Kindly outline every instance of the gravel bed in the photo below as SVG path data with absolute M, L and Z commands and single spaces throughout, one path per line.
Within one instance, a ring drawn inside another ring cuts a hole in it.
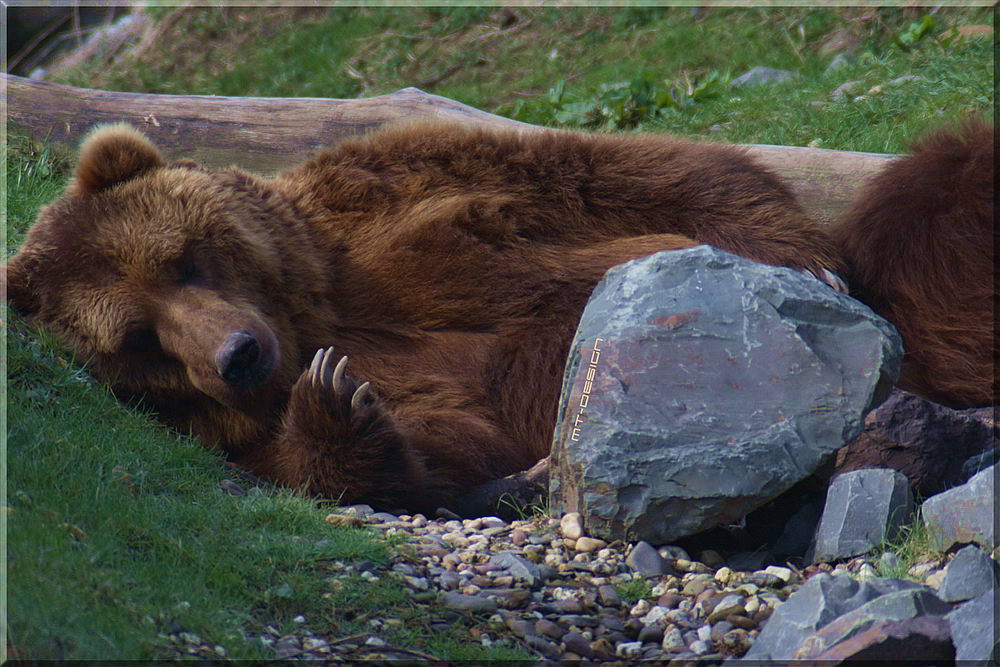
M 728 658 L 745 654 L 774 610 L 809 577 L 820 572 L 874 576 L 873 564 L 860 557 L 834 567 L 824 563 L 801 569 L 773 565 L 753 572 L 730 569 L 719 554 L 706 550 L 695 560 L 676 545 L 654 550 L 644 543 L 607 542 L 585 535 L 575 514 L 559 520 L 545 517 L 509 522 L 493 517 L 464 520 L 429 519 L 423 516 L 376 513 L 366 506 L 352 506 L 326 516 L 331 525 L 369 526 L 388 536 L 406 537 L 392 566 L 378 571 L 371 563 L 332 562 L 329 583 L 333 590 L 358 577 L 372 581 L 386 576 L 399 578 L 411 591 L 411 599 L 419 604 L 440 600 L 446 609 L 445 616 L 430 619 L 431 627 L 444 631 L 461 616 L 478 619 L 469 632 L 472 638 L 487 646 L 502 640 L 516 643 L 545 660 L 661 661 L 683 663 L 718 664 Z M 382 634 L 402 620 L 391 618 L 370 619 L 368 632 L 346 637 L 329 637 L 303 617 L 298 617 L 299 629 L 283 636 L 273 626 L 255 639 L 274 649 L 276 659 L 344 661 L 367 659 L 435 660 L 433 656 L 388 645 Z M 171 636 L 181 653 L 206 657 L 223 657 L 223 649 Z M 649 551 L 670 573 L 642 574 Z M 918 574 L 933 581 L 944 563 L 927 563 Z

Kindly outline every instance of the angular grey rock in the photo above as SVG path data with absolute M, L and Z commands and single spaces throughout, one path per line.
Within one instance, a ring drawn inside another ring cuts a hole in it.
M 528 586 L 533 588 L 540 585 L 553 574 L 552 568 L 535 564 L 513 553 L 508 552 L 494 553 L 490 559 L 491 563 L 506 569 L 516 579 L 524 581 Z
M 838 617 L 805 639 L 790 658 L 797 660 L 814 658 L 828 651 L 840 643 L 866 630 L 875 624 L 888 621 L 895 622 L 907 620 L 923 616 L 944 616 L 951 611 L 951 607 L 937 597 L 930 588 L 918 588 L 898 591 L 880 596 L 852 611 Z
M 899 621 L 877 620 L 855 628 L 855 633 L 820 653 L 807 641 L 803 648 L 796 653 L 795 660 L 805 660 L 812 664 L 905 664 L 909 663 L 922 665 L 935 664 L 952 664 L 955 654 L 955 648 L 952 643 L 949 624 L 944 618 L 936 616 L 920 616 Z
M 922 506 L 922 515 L 929 532 L 933 548 L 945 552 L 956 544 L 976 543 L 991 552 L 998 544 L 994 520 L 996 487 L 995 483 L 996 465 L 976 474 L 966 483 L 927 499 Z
M 557 513 L 580 511 L 591 535 L 615 539 L 641 539 L 661 544 L 717 526 L 732 523 L 813 473 L 831 454 L 861 431 L 864 414 L 887 396 L 901 358 L 901 346 L 894 328 L 863 305 L 810 276 L 792 269 L 762 265 L 704 245 L 694 248 L 660 253 L 612 268 L 593 293 L 582 318 L 568 358 L 552 454 L 550 506 Z
M 895 579 L 876 578 L 860 583 L 849 577 L 818 574 L 808 580 L 780 606 L 773 613 L 750 649 L 742 658 L 748 661 L 788 661 L 806 639 L 839 617 L 883 595 L 915 589 L 929 590 L 913 582 Z
M 759 66 L 753 68 L 730 82 L 730 87 L 736 87 L 751 86 L 765 84 L 780 84 L 797 81 L 801 79 L 801 75 L 792 71 Z
M 940 599 L 949 602 L 957 602 L 972 599 L 991 589 L 1000 587 L 1000 566 L 979 548 L 972 544 L 957 552 L 945 571 L 945 575 L 937 594 Z
M 497 610 L 497 603 L 487 598 L 473 595 L 467 595 L 450 591 L 442 594 L 441 598 L 443 604 L 446 608 L 465 611 L 490 612 Z
M 634 571 L 647 576 L 673 573 L 673 569 L 666 560 L 661 557 L 656 549 L 648 543 L 644 541 L 640 541 L 634 545 L 626 560 L 626 564 Z
M 894 539 L 900 528 L 908 523 L 913 513 L 913 501 L 907 478 L 899 472 L 887 469 L 869 469 L 849 472 L 835 477 L 829 488 L 826 502 L 816 535 L 814 561 L 833 560 L 866 553 L 885 541 Z
M 950 624 L 952 640 L 956 648 L 955 661 L 988 661 L 992 664 L 1000 663 L 1000 637 L 997 633 L 996 622 L 997 597 L 1000 590 L 993 589 L 970 601 L 963 604 L 947 615 L 946 618 Z

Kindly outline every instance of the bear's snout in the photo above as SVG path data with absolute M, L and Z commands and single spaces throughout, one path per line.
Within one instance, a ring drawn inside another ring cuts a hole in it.
M 215 357 L 215 362 L 218 374 L 229 384 L 242 389 L 250 388 L 259 385 L 267 379 L 271 370 L 270 365 L 264 362 L 260 344 L 255 336 L 247 331 L 241 331 L 229 335 L 217 351 Z

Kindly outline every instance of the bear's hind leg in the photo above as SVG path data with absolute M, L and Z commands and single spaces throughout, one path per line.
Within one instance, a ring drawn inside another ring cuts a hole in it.
M 345 503 L 364 502 L 392 510 L 405 497 L 410 504 L 420 504 L 426 474 L 422 462 L 396 428 L 391 417 L 368 383 L 360 383 L 345 372 L 348 358 L 344 355 L 337 362 L 333 348 L 318 350 L 311 364 L 293 387 L 281 432 L 276 441 L 264 473 L 294 489 Z

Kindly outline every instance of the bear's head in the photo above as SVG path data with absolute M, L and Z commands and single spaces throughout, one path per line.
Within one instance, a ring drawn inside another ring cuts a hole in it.
M 304 267 L 311 266 L 305 234 L 288 204 L 266 181 L 235 169 L 212 171 L 186 161 L 169 164 L 147 138 L 128 125 L 99 127 L 84 141 L 72 181 L 61 198 L 43 209 L 20 250 L 5 266 L 8 302 L 34 323 L 48 329 L 69 346 L 77 358 L 125 398 L 145 397 L 168 422 L 201 431 L 202 422 L 218 431 L 219 412 L 239 413 L 256 420 L 277 411 L 301 369 L 301 353 L 292 325 L 314 297 L 306 283 L 316 279 Z M 243 439 L 233 415 L 231 432 L 199 434 L 227 449 Z

